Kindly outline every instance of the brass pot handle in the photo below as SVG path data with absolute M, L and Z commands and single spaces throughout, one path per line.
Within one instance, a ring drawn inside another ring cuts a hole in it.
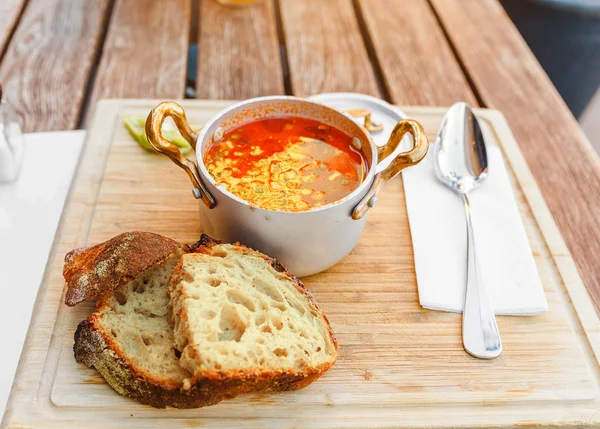
M 388 167 L 376 174 L 372 186 L 360 202 L 357 204 L 352 213 L 352 218 L 355 220 L 362 218 L 369 208 L 374 206 L 377 200 L 377 196 L 384 184 L 396 176 L 399 172 L 405 168 L 418 163 L 427 155 L 429 143 L 425 132 L 420 124 L 414 120 L 406 119 L 397 123 L 393 130 L 387 143 L 383 146 L 378 148 L 378 164 L 392 154 L 401 142 L 404 136 L 408 133 L 412 134 L 413 140 L 413 145 L 412 149 L 406 152 L 399 153 L 392 161 Z
M 216 207 L 216 201 L 206 188 L 200 178 L 196 163 L 186 158 L 175 145 L 162 136 L 162 126 L 166 117 L 171 117 L 174 121 L 178 130 L 195 151 L 198 137 L 198 132 L 191 129 L 186 117 L 184 110 L 180 105 L 174 102 L 162 102 L 152 109 L 146 121 L 145 128 L 146 133 L 149 143 L 157 152 L 166 156 L 187 173 L 194 186 L 193 193 L 196 198 L 202 199 L 205 205 L 210 209 Z

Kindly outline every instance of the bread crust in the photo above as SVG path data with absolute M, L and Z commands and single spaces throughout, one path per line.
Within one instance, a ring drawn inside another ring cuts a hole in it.
M 171 239 L 157 234 L 146 232 L 133 231 L 121 234 L 107 241 L 91 247 L 75 249 L 66 255 L 63 273 L 67 286 L 65 305 L 73 306 L 88 299 L 114 292 L 137 277 L 152 266 L 164 260 L 183 245 Z

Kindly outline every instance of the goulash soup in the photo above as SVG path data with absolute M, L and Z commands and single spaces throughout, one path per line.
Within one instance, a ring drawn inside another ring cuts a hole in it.
M 362 182 L 366 174 L 366 164 L 360 152 L 352 146 L 352 138 L 335 128 L 315 120 L 297 117 L 283 117 L 260 120 L 245 124 L 226 133 L 220 141 L 214 141 L 204 154 L 204 162 L 208 171 L 218 185 L 254 206 L 269 210 L 305 211 L 337 201 L 354 191 Z

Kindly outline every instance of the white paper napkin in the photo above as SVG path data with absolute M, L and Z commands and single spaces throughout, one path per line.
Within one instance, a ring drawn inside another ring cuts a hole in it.
M 548 308 L 543 289 L 518 209 L 500 149 L 496 147 L 488 147 L 489 175 L 481 186 L 469 194 L 477 252 L 483 279 L 496 314 L 507 315 L 534 315 L 546 312 Z M 426 308 L 456 312 L 461 312 L 463 308 L 466 277 L 467 242 L 464 210 L 462 202 L 458 195 L 440 182 L 435 176 L 432 164 L 432 150 L 419 165 L 402 172 L 413 246 L 420 304 Z
M 84 131 L 25 134 L 24 158 L 20 174 L 14 183 L 0 185 L 0 337 L 2 341 L 2 352 L 0 356 L 0 416 L 3 413 L 29 324 L 33 307 L 73 175 L 85 136 Z

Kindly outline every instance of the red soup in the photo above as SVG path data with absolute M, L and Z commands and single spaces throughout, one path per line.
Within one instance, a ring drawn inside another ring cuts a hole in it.
M 204 154 L 204 164 L 216 183 L 250 204 L 267 210 L 304 211 L 337 201 L 354 191 L 362 182 L 366 174 L 366 164 L 360 152 L 352 146 L 352 138 L 335 128 L 315 120 L 297 117 L 281 117 L 261 120 L 245 124 L 226 133 L 220 141 L 215 141 Z

